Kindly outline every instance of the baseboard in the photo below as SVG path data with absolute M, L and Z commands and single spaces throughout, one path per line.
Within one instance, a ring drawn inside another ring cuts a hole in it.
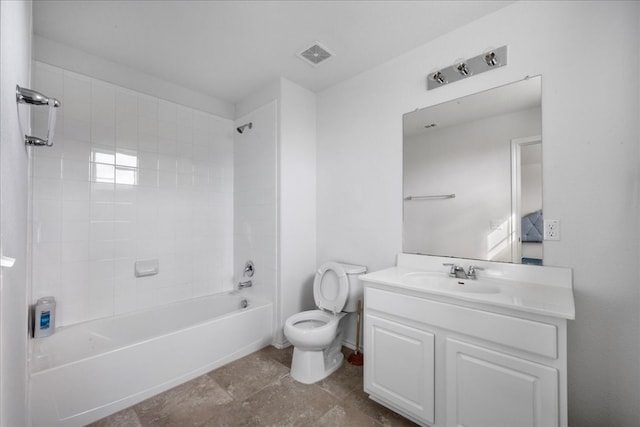
M 284 342 L 276 342 L 275 340 L 272 342 L 272 346 L 280 350 L 291 346 L 291 343 L 287 340 L 282 341 Z
M 274 341 L 270 344 L 274 347 L 278 349 L 283 349 L 291 346 L 292 344 L 287 340 L 283 341 L 285 342 L 278 342 Z M 352 350 L 356 350 L 356 344 L 348 340 L 343 340 L 342 345 Z
M 352 350 L 356 350 L 356 346 L 355 343 L 352 342 L 347 340 L 343 340 L 343 341 L 342 345 Z

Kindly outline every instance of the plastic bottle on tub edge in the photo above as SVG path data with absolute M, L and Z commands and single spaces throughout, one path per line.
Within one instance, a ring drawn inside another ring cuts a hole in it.
M 49 336 L 53 334 L 55 330 L 55 318 L 56 302 L 54 297 L 50 296 L 51 297 L 44 297 L 37 300 L 34 311 L 34 338 L 40 338 Z

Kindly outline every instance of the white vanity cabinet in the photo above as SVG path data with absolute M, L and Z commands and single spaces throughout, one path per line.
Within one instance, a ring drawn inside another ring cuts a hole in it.
M 550 427 L 567 426 L 567 394 L 566 320 L 573 317 L 573 298 L 564 316 L 559 314 L 547 315 L 528 308 L 524 310 L 504 304 L 488 304 L 479 297 L 457 296 L 438 291 L 430 292 L 392 280 L 387 281 L 389 274 L 370 273 L 361 278 L 365 286 L 364 305 L 364 388 L 371 398 L 419 424 L 431 426 Z M 397 276 L 407 275 L 405 268 Z M 534 298 L 523 294 L 523 299 Z
M 368 354 L 365 360 L 365 390 L 374 398 L 387 406 L 390 406 L 409 418 L 415 418 L 426 423 L 434 423 L 435 385 L 434 377 L 435 371 L 435 335 L 422 328 L 415 328 L 387 318 L 383 315 L 366 314 L 365 329 Z
M 557 426 L 559 422 L 558 387 L 560 370 L 553 366 L 549 366 L 488 349 L 480 345 L 474 345 L 448 337 L 446 344 L 446 411 L 447 425 L 464 426 Z

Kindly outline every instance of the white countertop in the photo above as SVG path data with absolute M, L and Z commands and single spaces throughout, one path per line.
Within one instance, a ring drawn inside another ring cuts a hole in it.
M 448 272 L 448 268 L 441 266 L 443 260 L 458 263 L 455 259 L 444 259 L 440 257 L 429 257 L 432 264 L 415 266 L 415 258 L 421 255 L 410 255 L 414 262 L 402 261 L 401 256 L 408 257 L 400 253 L 397 266 L 359 276 L 365 284 L 370 283 L 422 293 L 427 297 L 431 295 L 457 299 L 463 301 L 478 303 L 559 318 L 575 319 L 575 309 L 570 270 L 554 267 L 523 266 L 526 274 L 518 274 L 518 280 L 514 280 L 508 272 L 501 277 L 495 274 L 497 267 L 491 263 L 492 273 L 483 277 L 480 271 L 478 280 L 450 278 Z M 460 286 L 471 288 L 474 284 L 500 289 L 494 293 L 460 292 Z M 551 270 L 551 279 L 558 278 L 548 284 L 540 283 L 539 273 L 548 274 Z M 488 262 L 461 260 L 459 262 L 484 267 Z M 410 280 L 415 274 L 426 273 L 427 280 L 422 281 Z M 505 269 L 518 270 L 519 266 L 509 265 Z M 528 272 L 533 272 L 531 280 L 527 280 Z M 532 268 L 543 269 L 547 268 L 546 272 L 529 269 Z

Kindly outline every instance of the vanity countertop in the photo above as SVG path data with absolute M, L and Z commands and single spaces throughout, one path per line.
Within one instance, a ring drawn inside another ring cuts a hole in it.
M 362 281 L 394 288 L 435 296 L 453 298 L 458 300 L 489 305 L 558 318 L 575 319 L 575 308 L 571 280 L 571 269 L 558 267 L 543 267 L 475 261 L 418 255 L 399 254 L 397 266 L 359 276 Z M 448 267 L 442 266 L 444 262 L 467 266 L 470 264 L 485 269 L 478 273 L 478 280 L 450 278 Z M 427 258 L 426 262 L 417 257 Z

